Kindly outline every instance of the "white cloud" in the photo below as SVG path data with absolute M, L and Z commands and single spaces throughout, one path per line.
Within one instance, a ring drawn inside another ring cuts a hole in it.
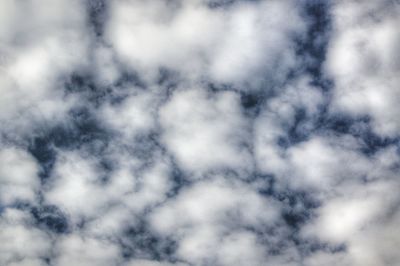
M 89 217 L 94 215 L 109 199 L 101 182 L 99 173 L 95 167 L 95 162 L 88 159 L 82 158 L 79 154 L 73 153 L 67 153 L 65 154 L 61 154 L 56 164 L 54 172 L 53 181 L 45 195 L 46 200 L 50 203 L 60 206 L 67 211 L 75 221 L 82 217 Z
M 36 194 L 40 185 L 40 180 L 38 176 L 38 171 L 39 169 L 34 158 L 22 149 L 12 148 L 4 148 L 0 150 L 0 204 L 5 205 L 13 204 L 18 201 L 36 201 Z
M 60 121 L 65 113 L 73 103 L 63 98 L 64 92 L 58 88 L 63 86 L 59 79 L 72 72 L 74 68 L 84 65 L 86 61 L 88 38 L 85 26 L 85 16 L 80 1 L 61 1 L 56 4 L 51 1 L 28 1 L 18 2 L 5 0 L 0 5 L 2 21 L 0 28 L 0 39 L 2 44 L 0 48 L 0 57 L 5 58 L 0 64 L 0 81 L 1 87 L 0 91 L 2 96 L 0 100 L 0 119 L 7 133 L 19 135 L 28 131 L 38 123 Z
M 160 120 L 163 130 L 162 140 L 176 158 L 179 164 L 183 169 L 200 175 L 205 172 L 211 170 L 220 170 L 226 168 L 233 167 L 239 171 L 248 170 L 252 168 L 250 153 L 246 141 L 249 131 L 249 126 L 242 113 L 240 108 L 238 95 L 232 92 L 221 92 L 214 95 L 207 94 L 204 90 L 198 89 L 176 91 L 172 96 L 171 100 L 164 105 L 160 110 Z
M 237 258 L 237 265 L 244 265 L 246 261 L 252 261 L 259 266 L 264 257 L 262 250 L 266 249 L 262 244 L 257 242 L 255 233 L 239 230 L 247 227 L 257 228 L 272 227 L 279 217 L 279 206 L 276 202 L 264 198 L 243 183 L 239 183 L 221 178 L 212 178 L 215 179 L 202 181 L 184 190 L 175 198 L 162 205 L 151 214 L 150 221 L 154 229 L 162 234 L 168 235 L 172 234 L 179 242 L 177 253 L 183 259 L 193 263 L 218 261 L 223 265 L 230 265 Z M 240 246 L 240 254 L 237 253 Z M 242 258 L 235 257 L 242 255 Z
M 335 255 L 329 254 L 317 254 L 309 258 L 310 265 L 326 258 L 326 260 L 336 264 L 342 262 L 346 265 L 358 266 L 365 265 L 376 265 L 380 266 L 387 265 L 395 265 L 399 258 L 395 247 L 400 240 L 394 225 L 398 220 L 398 214 L 397 207 L 398 197 L 393 188 L 397 186 L 397 181 L 377 181 L 365 185 L 359 184 L 351 184 L 336 190 L 336 196 L 326 199 L 326 203 L 317 212 L 316 218 L 305 227 L 303 233 L 307 235 L 312 235 L 331 243 L 342 244 L 346 245 L 346 251 Z
M 329 138 L 321 138 L 315 137 L 310 140 L 300 144 L 290 149 L 289 153 L 289 157 L 294 167 L 292 180 L 290 181 L 293 186 L 298 184 L 326 190 L 328 190 L 339 183 L 355 179 L 361 179 L 372 170 L 372 162 L 358 153 L 357 151 L 357 140 L 351 137 L 344 137 L 331 143 Z M 349 147 L 340 147 L 340 142 Z
M 103 266 L 115 265 L 120 262 L 120 259 L 117 246 L 116 247 L 113 243 L 103 239 L 99 239 L 82 237 L 78 235 L 69 235 L 62 238 L 57 244 L 58 256 L 54 261 L 54 265 L 59 266 L 65 266 L 73 264 L 79 266 L 96 265 Z
M 85 265 L 130 266 L 185 265 L 314 266 L 320 265 L 369 266 L 397 265 L 400 258 L 396 249 L 399 245 L 398 173 L 400 162 L 398 139 L 400 109 L 397 103 L 399 99 L 398 7 L 395 1 L 300 1 L 160 0 L 71 1 L 5 0 L 0 3 L 0 241 L 0 264 L 6 266 Z M 309 61 L 321 69 L 310 69 Z
M 51 245 L 51 240 L 47 234 L 35 228 L 31 227 L 31 220 L 29 215 L 23 211 L 12 209 L 8 209 L 1 214 L 0 219 L 0 240 L 2 244 L 0 250 L 0 261 L 2 265 L 45 265 L 40 263 L 40 259 L 48 256 Z
M 123 198 L 124 203 L 131 208 L 137 212 L 139 212 L 147 208 L 150 208 L 156 205 L 165 200 L 167 194 L 172 186 L 170 178 L 171 172 L 171 166 L 169 161 L 162 158 L 153 162 L 155 163 L 145 171 L 139 176 L 137 177 L 134 191 Z
M 207 76 L 219 82 L 238 83 L 248 82 L 251 76 L 253 85 L 259 85 L 262 75 L 267 75 L 271 78 L 282 78 L 287 74 L 287 70 L 295 64 L 294 54 L 291 45 L 290 34 L 304 31 L 304 24 L 297 11 L 296 5 L 291 1 L 275 1 L 247 3 L 238 3 L 227 9 L 210 9 L 200 1 L 186 1 L 176 2 L 148 1 L 144 4 L 140 1 L 115 1 L 112 5 L 111 19 L 108 29 L 108 39 L 114 46 L 121 59 L 126 61 L 149 78 L 153 77 L 159 67 L 166 67 L 180 72 L 188 79 L 198 80 Z M 290 16 L 291 20 L 287 21 L 285 16 Z
M 61 207 L 72 221 L 73 229 L 83 220 L 87 221 L 84 232 L 97 237 L 106 236 L 117 237 L 127 227 L 136 223 L 135 215 L 164 201 L 171 186 L 169 161 L 161 157 L 145 168 L 141 170 L 130 157 L 126 157 L 121 153 L 117 154 L 116 169 L 109 174 L 108 180 L 102 180 L 104 174 L 95 159 L 78 152 L 60 152 L 53 174 L 48 182 L 44 196 L 47 203 Z
M 209 10 L 196 4 L 186 4 L 182 2 L 183 7 L 178 9 L 175 5 L 160 1 L 146 1 L 146 3 L 139 1 L 116 1 L 112 3 L 111 16 L 111 20 L 108 26 L 108 39 L 114 46 L 123 61 L 128 61 L 131 65 L 140 70 L 145 77 L 156 73 L 158 67 L 170 67 L 174 69 L 182 70 L 186 69 L 186 73 L 190 74 L 191 72 L 201 70 L 201 57 L 202 50 L 215 43 L 215 39 L 221 31 L 221 25 L 223 21 L 215 14 Z
M 384 136 L 396 136 L 400 128 L 398 117 L 400 113 L 397 103 L 400 99 L 399 82 L 400 59 L 398 55 L 398 44 L 400 36 L 396 27 L 400 23 L 398 13 L 400 8 L 396 3 L 389 1 L 371 1 L 367 2 L 353 1 L 340 1 L 334 5 L 333 14 L 334 30 L 332 40 L 328 50 L 326 66 L 327 73 L 331 75 L 336 85 L 334 93 L 334 103 L 332 111 L 342 111 L 349 112 L 354 115 L 368 115 L 372 117 L 372 125 L 375 132 Z
M 137 135 L 145 133 L 154 128 L 156 125 L 155 117 L 157 112 L 157 106 L 160 100 L 160 96 L 153 91 L 149 91 L 143 92 L 130 88 L 133 93 L 125 98 L 122 103 L 113 105 L 111 104 L 106 104 L 102 107 L 101 114 L 102 119 L 118 132 L 120 132 L 130 141 Z
M 287 155 L 283 148 L 279 146 L 279 139 L 288 137 L 290 127 L 296 122 L 295 118 L 297 110 L 304 110 L 306 116 L 302 125 L 305 131 L 312 125 L 314 117 L 320 112 L 320 106 L 324 105 L 326 101 L 321 91 L 317 88 L 310 85 L 309 77 L 305 77 L 295 81 L 282 89 L 278 95 L 269 99 L 265 103 L 260 114 L 255 120 L 253 125 L 254 129 L 254 136 L 253 140 L 255 159 L 259 170 L 266 173 L 281 173 L 287 170 Z
M 295 54 L 292 48 L 291 34 L 295 33 L 301 33 L 304 29 L 304 21 L 299 15 L 295 4 L 290 1 L 262 1 L 255 4 L 241 3 L 234 7 L 228 14 L 224 14 L 226 23 L 224 29 L 224 34 L 218 43 L 220 44 L 212 52 L 211 63 L 209 72 L 211 77 L 220 82 L 246 82 L 250 84 L 259 85 L 267 77 L 269 82 L 280 81 L 285 79 L 288 72 L 295 65 L 296 61 Z M 291 17 L 290 23 L 286 19 L 287 15 Z

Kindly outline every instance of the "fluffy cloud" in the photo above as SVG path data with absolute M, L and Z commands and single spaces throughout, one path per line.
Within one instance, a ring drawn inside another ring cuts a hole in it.
M 86 64 L 88 38 L 85 26 L 85 15 L 82 11 L 82 4 L 78 1 L 63 1 L 56 3 L 49 1 L 33 1 L 20 2 L 10 1 L 3 1 L 0 7 L 1 17 L 0 36 L 1 44 L 0 51 L 1 63 L 0 82 L 1 86 L 0 113 L 1 122 L 4 126 L 3 132 L 10 134 L 12 138 L 31 130 L 37 123 L 53 123 L 61 120 L 71 105 L 71 99 L 65 100 L 63 91 L 55 88 L 62 86 L 58 77 L 68 75 L 78 67 Z
M 33 157 L 31 156 L 24 150 L 15 148 L 5 148 L 0 151 L 0 160 L 2 163 L 0 167 L 0 177 L 1 175 L 0 184 L 0 204 L 5 205 L 13 204 L 18 201 L 36 201 L 36 193 L 38 192 L 40 185 L 40 181 L 38 177 L 38 167 Z
M 372 124 L 375 131 L 384 136 L 397 136 L 400 126 L 398 121 L 399 110 L 397 104 L 399 97 L 399 67 L 398 44 L 400 36 L 397 29 L 399 22 L 399 5 L 392 1 L 373 1 L 366 3 L 358 1 L 339 1 L 333 8 L 334 21 L 332 41 L 328 50 L 326 66 L 327 73 L 332 76 L 337 85 L 334 94 L 334 101 L 333 110 L 349 112 L 354 115 L 368 115 L 372 117 Z
M 397 53 L 399 6 L 395 1 L 325 1 L 165 0 L 5 1 L 0 2 L 0 250 L 0 264 L 7 266 L 79 265 L 138 266 L 206 265 L 293 266 L 343 265 L 348 266 L 382 266 L 399 264 L 400 258 L 396 248 L 400 245 L 398 196 L 400 160 L 398 71 L 400 63 Z
M 201 174 L 204 171 L 234 167 L 239 170 L 250 170 L 251 166 L 249 147 L 246 143 L 249 127 L 241 112 L 238 95 L 231 92 L 223 92 L 212 95 L 208 95 L 204 90 L 198 89 L 189 89 L 191 90 L 177 91 L 173 94 L 171 99 L 160 111 L 160 120 L 164 133 L 162 138 L 167 146 L 175 156 L 183 169 Z
M 61 157 L 61 156 L 55 167 L 54 174 L 54 180 L 46 194 L 46 198 L 48 202 L 62 207 L 70 214 L 74 217 L 77 217 L 85 215 L 92 216 L 99 208 L 105 204 L 108 198 L 101 184 L 100 176 L 92 162 L 86 160 L 78 155 L 72 154 L 67 154 Z
M 51 245 L 51 238 L 44 232 L 36 228 L 32 228 L 30 224 L 31 223 L 31 219 L 28 214 L 19 210 L 9 209 L 1 213 L 0 220 L 1 229 L 0 238 L 3 244 L 0 253 L 0 261 L 6 265 L 46 265 L 42 259 L 50 255 Z
M 259 170 L 266 173 L 275 173 L 285 171 L 286 166 L 284 146 L 289 146 L 298 141 L 291 134 L 297 134 L 300 138 L 309 134 L 313 130 L 315 120 L 326 100 L 319 89 L 311 85 L 308 77 L 303 78 L 295 81 L 287 87 L 284 91 L 268 100 L 259 115 L 254 121 L 254 136 L 253 140 L 255 159 Z M 295 118 L 300 113 L 304 118 Z M 294 128 L 297 132 L 289 132 Z
M 54 265 L 61 266 L 69 265 L 71 262 L 75 265 L 83 266 L 92 264 L 101 265 L 115 265 L 118 261 L 119 257 L 117 247 L 108 241 L 100 239 L 83 238 L 79 236 L 75 235 L 71 235 L 63 238 L 58 243 L 57 249 L 59 252 L 59 256 L 55 260 Z
M 108 29 L 108 38 L 121 58 L 136 69 L 142 72 L 145 77 L 152 78 L 160 66 L 176 70 L 184 76 L 195 81 L 208 77 L 217 82 L 245 84 L 252 86 L 259 86 L 268 78 L 281 80 L 286 77 L 289 68 L 293 66 L 296 60 L 292 45 L 293 34 L 301 34 L 304 29 L 304 23 L 299 14 L 295 4 L 291 1 L 281 1 L 239 2 L 224 9 L 211 9 L 201 1 L 148 1 L 144 4 L 140 1 L 116 1 L 112 4 L 111 13 L 111 19 Z M 291 16 L 289 23 L 284 17 Z
M 212 178 L 217 180 L 202 181 L 181 192 L 177 197 L 154 211 L 150 218 L 154 228 L 163 234 L 171 235 L 179 241 L 179 246 L 177 252 L 178 256 L 192 263 L 214 263 L 224 265 L 234 263 L 238 265 L 245 265 L 249 262 L 253 265 L 260 265 L 265 258 L 263 250 L 268 250 L 258 239 L 254 232 L 245 230 L 246 227 L 261 227 L 272 228 L 279 216 L 279 205 L 270 199 L 266 199 L 244 184 L 227 180 L 223 178 Z

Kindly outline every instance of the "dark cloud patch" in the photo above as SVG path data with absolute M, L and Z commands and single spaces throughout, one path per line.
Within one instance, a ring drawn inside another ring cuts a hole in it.
M 208 0 L 207 2 L 207 6 L 213 9 L 218 8 L 226 8 L 236 3 L 241 1 L 233 0 Z
M 242 92 L 240 96 L 240 101 L 242 106 L 245 111 L 245 113 L 251 117 L 256 117 L 259 113 L 261 111 L 262 105 L 265 101 L 265 95 L 262 94 L 264 93 L 258 92 Z
M 289 188 L 283 188 L 279 187 L 279 181 L 272 175 L 258 175 L 258 182 L 256 183 L 262 184 L 259 188 L 259 193 L 264 196 L 274 198 L 282 204 L 282 213 L 281 211 L 282 220 L 292 232 L 297 232 L 315 215 L 314 211 L 323 204 L 308 191 L 304 190 L 296 190 Z
M 296 229 L 300 228 L 300 225 L 305 223 L 309 218 L 310 216 L 308 212 L 303 211 L 299 211 L 293 208 L 291 208 L 287 210 L 282 214 L 282 217 L 285 222 L 289 227 L 296 228 Z
M 172 172 L 170 177 L 172 182 L 172 186 L 170 190 L 168 191 L 167 196 L 169 198 L 173 198 L 178 195 L 180 191 L 184 188 L 188 186 L 192 183 L 185 175 L 184 171 L 181 170 L 177 164 L 173 162 Z
M 34 138 L 30 143 L 28 149 L 31 154 L 35 157 L 38 162 L 40 166 L 40 172 L 39 174 L 42 181 L 48 179 L 51 174 L 54 164 L 56 160 L 56 152 L 54 149 L 54 145 L 53 141 L 55 140 L 51 138 L 55 137 L 50 135 L 44 134 L 43 136 L 39 136 Z
M 215 93 L 221 91 L 235 90 L 237 89 L 233 84 L 225 83 L 221 83 L 211 82 L 208 80 L 204 80 L 203 82 L 206 87 L 211 93 Z
M 31 209 L 31 213 L 34 219 L 37 226 L 43 230 L 55 233 L 60 234 L 68 233 L 70 231 L 70 227 L 67 216 L 56 206 L 52 205 L 42 205 L 44 206 L 34 207 Z
M 137 224 L 138 225 L 130 226 L 124 231 L 123 237 L 120 239 L 119 243 L 121 246 L 123 256 L 125 259 L 132 258 L 149 259 L 153 259 L 158 261 L 162 260 L 175 262 L 174 254 L 177 248 L 177 242 L 170 238 L 157 235 L 149 228 L 146 222 L 142 221 Z
M 103 128 L 98 120 L 94 117 L 87 107 L 82 107 L 71 110 L 69 114 L 68 120 L 49 129 L 42 133 L 42 136 L 35 138 L 34 144 L 36 140 L 37 145 L 41 144 L 40 148 L 37 146 L 32 147 L 32 152 L 37 154 L 39 161 L 51 161 L 52 154 L 51 151 L 52 144 L 56 147 L 69 150 L 78 148 L 82 146 L 87 146 L 95 150 L 101 149 L 103 141 L 100 141 L 108 138 L 109 136 L 108 132 Z M 44 149 L 49 154 L 39 154 L 40 150 L 34 150 L 36 149 Z
M 158 72 L 158 76 L 156 82 L 159 86 L 161 86 L 166 90 L 168 91 L 174 88 L 178 85 L 181 78 L 179 77 L 179 73 L 170 69 L 161 67 Z
M 146 161 L 150 160 L 155 154 L 155 152 L 162 150 L 163 148 L 159 141 L 160 132 L 156 131 L 150 131 L 152 132 L 147 132 L 143 134 L 138 134 L 133 141 L 135 145 L 132 145 L 132 151 L 134 155 Z
M 103 0 L 89 0 L 88 2 L 87 0 L 87 5 L 89 16 L 89 20 L 94 31 L 95 35 L 99 37 L 103 35 L 104 31 L 104 26 L 106 21 L 108 17 L 108 2 Z
M 297 108 L 297 109 L 293 118 L 293 122 L 289 125 L 287 125 L 286 136 L 282 136 L 278 138 L 278 145 L 284 148 L 287 148 L 291 146 L 306 140 L 310 135 L 313 129 L 313 126 L 304 108 Z
M 110 135 L 106 128 L 103 127 L 101 123 L 95 116 L 89 108 L 85 107 L 79 107 L 70 111 L 71 124 L 63 128 L 66 132 L 64 133 L 69 136 L 58 143 L 62 146 L 69 147 L 92 144 L 94 144 L 89 147 L 94 149 L 93 151 L 101 150 L 105 142 L 104 140 L 108 139 Z
M 346 252 L 347 251 L 347 247 L 345 243 L 339 244 L 331 244 L 324 242 L 319 241 L 321 240 L 315 239 L 310 239 L 296 238 L 296 236 L 293 240 L 296 244 L 298 247 L 303 257 L 306 257 L 312 255 L 312 253 L 321 252 L 326 252 L 331 254 L 342 253 Z
M 287 190 L 283 192 L 273 192 L 272 195 L 284 204 L 282 215 L 283 219 L 287 224 L 291 228 L 298 230 L 303 225 L 311 218 L 313 214 L 313 210 L 320 206 L 320 202 L 312 197 L 307 191 L 301 191 Z
M 92 105 L 95 107 L 99 106 L 105 102 L 110 101 L 108 100 L 113 100 L 114 96 L 113 96 L 111 88 L 107 87 L 103 87 L 96 83 L 95 77 L 89 72 L 84 71 L 81 73 L 74 73 L 68 78 L 64 87 L 67 95 L 70 94 L 76 95 L 84 101 L 88 101 L 86 105 Z
M 141 75 L 140 75 L 133 69 L 124 69 L 123 66 L 121 70 L 120 77 L 115 81 L 114 85 L 116 89 L 128 89 L 132 87 L 143 89 L 147 88 L 147 84 L 148 85 Z
M 256 3 L 260 1 L 261 0 L 205 0 L 206 3 L 209 8 L 213 9 L 228 8 L 232 6 L 233 5 L 243 3 Z
M 362 149 L 361 149 L 363 153 L 368 155 L 372 155 L 378 151 L 386 148 L 399 142 L 399 140 L 395 138 L 390 138 L 382 137 L 371 132 L 372 131 L 368 131 L 364 133 L 362 137 L 363 141 L 363 145 Z
M 297 52 L 303 62 L 301 66 L 308 73 L 312 76 L 312 84 L 320 87 L 325 90 L 331 88 L 330 83 L 326 78 L 323 73 L 322 67 L 324 63 L 326 54 L 327 47 L 329 43 L 331 32 L 331 16 L 330 12 L 331 0 L 325 1 L 315 0 L 317 1 L 305 1 L 303 9 L 304 14 L 303 15 L 306 19 L 308 26 L 306 36 L 301 38 L 298 42 Z
M 317 126 L 317 131 L 326 132 L 335 132 L 335 134 L 348 134 L 353 136 L 360 140 L 361 144 L 361 152 L 367 155 L 373 155 L 378 151 L 396 143 L 398 138 L 392 138 L 379 135 L 373 132 L 371 125 L 371 118 L 367 116 L 353 117 L 343 114 L 337 114 L 335 115 L 328 115 L 322 116 L 320 121 L 316 122 Z
M 31 202 L 18 200 L 12 204 L 8 206 L 5 207 L 10 208 L 11 208 L 15 209 L 29 212 L 33 207 Z
M 100 155 L 107 146 L 107 143 L 112 133 L 104 127 L 101 124 L 93 115 L 89 109 L 82 107 L 70 111 L 67 121 L 41 131 L 31 140 L 29 145 L 28 150 L 36 159 L 40 166 L 40 179 L 44 182 L 48 179 L 51 174 L 54 164 L 57 158 L 57 149 L 66 150 L 72 150 L 82 148 L 92 154 Z M 112 163 L 103 156 L 100 160 L 106 171 L 112 169 Z

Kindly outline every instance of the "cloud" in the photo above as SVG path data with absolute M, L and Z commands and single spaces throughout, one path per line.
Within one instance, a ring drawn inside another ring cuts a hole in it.
M 46 199 L 49 203 L 63 207 L 72 217 L 78 217 L 87 215 L 90 216 L 94 215 L 101 206 L 104 205 L 108 198 L 99 179 L 99 174 L 93 163 L 82 158 L 74 154 L 66 154 L 63 159 L 61 156 L 56 164 L 53 177 L 54 181 L 45 195 Z M 81 202 L 85 202 L 84 206 Z
M 397 228 L 400 221 L 398 189 L 400 160 L 398 71 L 400 64 L 396 51 L 399 35 L 397 31 L 399 5 L 394 1 L 329 1 L 163 0 L 7 1 L 0 2 L 0 250 L 0 264 L 6 266 L 85 265 L 131 266 L 187 265 L 312 266 L 322 265 L 371 266 L 397 265 L 400 260 L 397 250 L 400 240 Z
M 178 241 L 179 245 L 177 251 L 178 256 L 192 263 L 212 263 L 226 265 L 233 263 L 240 265 L 244 265 L 249 262 L 259 266 L 264 259 L 264 252 L 266 248 L 258 239 L 256 233 L 245 229 L 248 227 L 257 229 L 261 227 L 272 228 L 279 217 L 279 204 L 270 199 L 265 199 L 251 188 L 242 183 L 233 182 L 224 178 L 214 178 L 211 180 L 201 181 L 181 192 L 176 198 L 156 209 L 150 217 L 150 222 L 155 229 L 162 234 L 171 235 Z
M 36 201 L 36 193 L 38 192 L 40 185 L 40 181 L 38 177 L 38 167 L 32 156 L 22 149 L 13 148 L 5 148 L 0 151 L 0 160 L 2 163 L 0 167 L 0 173 L 1 177 L 0 184 L 1 184 L 0 191 L 0 203 L 3 205 L 10 205 L 19 201 Z
M 29 225 L 30 219 L 29 215 L 28 215 L 22 211 L 13 209 L 8 209 L 1 214 L 0 219 L 1 229 L 0 238 L 3 243 L 0 254 L 0 260 L 6 265 L 44 265 L 42 258 L 48 256 L 51 248 L 51 240 L 46 233 L 36 228 L 34 228 Z
M 241 85 L 247 84 L 248 87 L 257 86 L 266 81 L 261 76 L 280 81 L 286 77 L 289 68 L 294 66 L 296 60 L 291 47 L 292 35 L 301 34 L 304 29 L 304 23 L 297 11 L 295 4 L 290 1 L 270 1 L 238 2 L 224 9 L 211 9 L 201 1 L 192 1 L 188 2 L 180 1 L 165 2 L 161 1 L 147 1 L 145 5 L 140 1 L 115 1 L 111 8 L 111 18 L 107 33 L 108 40 L 115 48 L 122 60 L 141 72 L 145 77 L 152 78 L 159 67 L 165 67 L 177 71 L 190 80 L 198 81 L 205 78 L 209 78 L 215 82 L 230 83 Z M 286 14 L 292 18 L 288 24 L 285 20 Z
M 334 94 L 334 100 L 333 111 L 344 111 L 349 112 L 353 115 L 371 115 L 373 130 L 382 136 L 396 136 L 399 129 L 399 125 L 396 118 L 399 113 L 396 102 L 399 98 L 398 82 L 399 60 L 397 53 L 399 36 L 396 26 L 399 22 L 398 13 L 398 4 L 392 1 L 374 2 L 365 3 L 356 1 L 338 2 L 333 8 L 334 20 L 333 28 L 334 32 L 331 43 L 328 50 L 326 66 L 326 72 L 332 76 L 337 85 Z
M 0 78 L 1 86 L 1 99 L 0 118 L 4 127 L 3 131 L 12 138 L 16 138 L 40 124 L 61 121 L 72 103 L 72 99 L 64 99 L 62 90 L 53 89 L 61 86 L 59 78 L 70 73 L 76 68 L 86 63 L 88 37 L 86 36 L 85 17 L 81 4 L 77 1 L 62 1 L 56 4 L 50 1 L 27 1 L 21 2 L 3 1 L 0 8 L 4 14 L 1 15 L 2 19 L 0 34 L 1 45 L 0 52 L 0 57 L 4 59 L 1 64 Z
M 82 266 L 91 264 L 102 265 L 115 265 L 118 261 L 118 251 L 117 247 L 108 241 L 100 239 L 85 238 L 75 235 L 69 235 L 71 236 L 66 236 L 58 242 L 57 250 L 58 250 L 60 255 L 55 259 L 55 265 L 63 266 L 72 263 L 75 265 L 82 265 Z
M 204 90 L 198 89 L 191 89 L 189 90 L 177 91 L 173 94 L 171 99 L 160 111 L 160 120 L 163 131 L 162 139 L 168 148 L 175 156 L 178 162 L 182 168 L 198 175 L 208 171 L 234 167 L 239 170 L 251 170 L 251 158 L 249 147 L 246 143 L 248 138 L 248 131 L 249 127 L 241 112 L 238 96 L 234 93 L 230 92 L 223 92 L 212 95 L 208 95 Z

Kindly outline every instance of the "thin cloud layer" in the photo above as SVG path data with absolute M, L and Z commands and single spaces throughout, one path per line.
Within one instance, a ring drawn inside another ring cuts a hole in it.
M 193 265 L 238 266 L 317 266 L 321 265 L 372 266 L 398 265 L 400 261 L 397 248 L 400 244 L 398 196 L 400 162 L 399 77 L 400 58 L 397 54 L 399 14 L 400 6 L 396 1 L 226 0 L 165 0 L 11 1 L 0 2 L 0 250 L 0 264 L 7 266 L 83 266 L 96 265 L 119 266 L 188 266 Z

